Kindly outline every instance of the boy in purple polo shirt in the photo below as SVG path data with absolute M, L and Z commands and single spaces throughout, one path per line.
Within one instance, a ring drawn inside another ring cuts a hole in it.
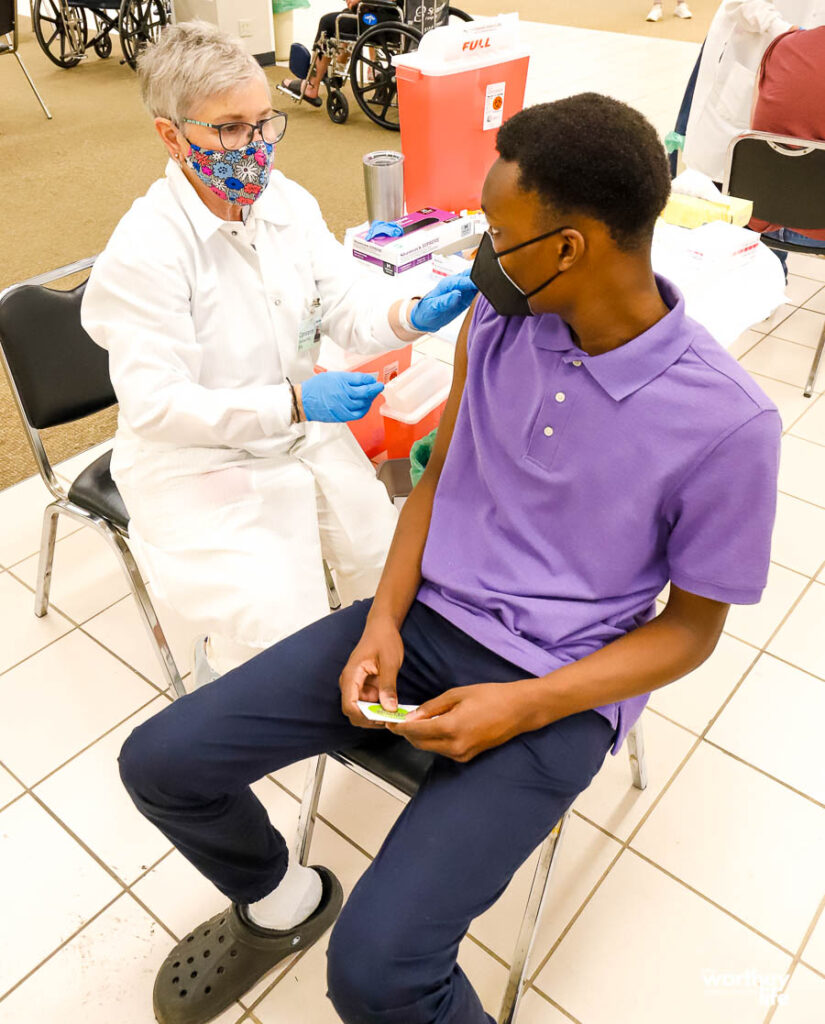
M 503 125 L 482 200 L 491 226 L 471 274 L 480 291 L 457 344 L 453 387 L 426 472 L 405 504 L 376 598 L 328 616 L 136 728 L 121 752 L 121 777 L 139 808 L 234 904 L 174 948 L 155 981 L 155 1013 L 161 1024 L 200 1024 L 217 1015 L 285 957 L 315 941 L 339 914 L 342 890 L 330 871 L 296 864 L 248 785 L 262 776 L 305 757 L 355 745 L 374 724 L 363 718 L 357 700 L 421 705 L 404 722 L 386 727 L 417 748 L 437 754 L 429 774 L 355 889 L 332 931 L 328 956 L 328 995 L 344 1024 L 479 1024 L 492 1021 L 455 959 L 463 935 L 596 774 L 609 748 L 615 753 L 653 690 L 691 672 L 713 652 L 731 603 L 756 603 L 765 585 L 775 505 L 780 423 L 776 408 L 703 328 L 685 316 L 681 294 L 650 269 L 653 224 L 669 193 L 666 155 L 651 125 L 635 110 L 603 96 L 585 94 L 525 110 Z M 198 980 L 181 992 L 181 965 L 194 948 L 199 957 Z M 655 597 L 670 579 L 667 607 L 655 617 Z

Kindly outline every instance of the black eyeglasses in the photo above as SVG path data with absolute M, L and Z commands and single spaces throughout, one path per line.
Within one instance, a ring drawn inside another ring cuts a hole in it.
M 286 131 L 287 115 L 277 110 L 275 114 L 254 124 L 245 122 L 230 122 L 219 124 L 215 124 L 187 118 L 182 119 L 182 123 L 193 124 L 210 128 L 218 132 L 221 148 L 228 150 L 234 150 L 241 149 L 251 144 L 256 133 L 260 134 L 262 140 L 269 144 L 275 144 L 282 139 Z

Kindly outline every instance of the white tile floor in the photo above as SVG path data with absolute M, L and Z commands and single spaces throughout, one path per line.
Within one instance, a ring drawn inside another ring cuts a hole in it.
M 770 584 L 760 607 L 734 610 L 715 654 L 699 671 L 655 694 L 644 716 L 650 781 L 644 793 L 632 788 L 625 755 L 609 759 L 589 790 L 579 798 L 536 943 L 519 1024 L 662 1024 L 823 1024 L 825 1013 L 825 773 L 819 734 L 825 710 L 825 565 L 825 371 L 813 400 L 802 399 L 801 388 L 825 314 L 825 262 L 792 257 L 787 307 L 741 336 L 733 351 L 780 407 L 785 425 L 781 488 Z M 167 702 L 157 665 L 110 552 L 88 530 L 63 527 L 57 547 L 52 610 L 42 621 L 31 614 L 41 515 L 48 494 L 37 479 L 0 494 L 0 1024 L 150 1024 L 153 975 L 174 939 L 222 906 L 222 898 L 135 812 L 117 780 L 115 754 L 128 731 Z M 696 46 L 536 25 L 534 37 L 547 59 L 534 61 L 528 97 L 532 102 L 594 87 L 634 102 L 664 131 L 670 128 Z M 331 866 L 350 890 L 398 813 L 398 803 L 332 765 L 323 793 L 312 857 Z M 324 943 L 267 979 L 220 1018 L 221 1024 L 323 1024 L 337 1019 L 324 997 Z M 496 1014 L 534 858 L 522 868 L 498 903 L 474 924 L 460 956 L 490 1012 Z M 287 837 L 295 828 L 303 767 L 294 766 L 256 788 Z M 166 622 L 173 646 L 185 667 L 188 638 L 178 624 Z M 429 341 L 421 349 L 450 362 L 450 347 Z M 70 479 L 95 451 L 59 467 Z

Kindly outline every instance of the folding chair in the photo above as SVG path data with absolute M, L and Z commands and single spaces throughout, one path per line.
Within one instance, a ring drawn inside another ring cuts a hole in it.
M 723 193 L 753 201 L 753 216 L 768 223 L 794 227 L 797 231 L 825 229 L 825 142 L 801 139 L 750 130 L 734 138 L 727 151 Z M 762 239 L 772 250 L 825 257 L 825 247 L 780 241 L 763 235 Z M 825 324 L 820 336 L 804 391 L 805 397 L 811 398 L 825 343 Z
M 309 763 L 300 812 L 295 848 L 295 854 L 301 864 L 307 865 L 327 758 L 331 758 L 402 802 L 416 795 L 436 756 L 414 748 L 401 737 L 382 731 L 365 731 L 363 740 L 355 747 L 314 758 Z M 498 1017 L 499 1024 L 514 1024 L 521 997 L 529 958 L 548 891 L 551 874 L 571 813 L 569 809 L 554 827 L 542 845 L 520 927 L 507 985 Z M 393 501 L 406 496 L 411 490 L 408 460 L 387 460 L 378 473 Z M 647 785 L 647 774 L 641 721 L 636 723 L 627 738 L 633 785 L 642 791 Z
M 41 107 L 48 120 L 53 118 L 39 93 L 18 51 L 19 43 L 19 34 L 17 21 L 16 0 L 0 0 L 0 37 L 5 37 L 5 43 L 0 38 L 0 56 L 7 54 L 13 54 L 25 76 Z
M 45 509 L 34 613 L 39 617 L 47 614 L 58 518 L 63 515 L 89 526 L 104 538 L 115 554 L 125 574 L 166 679 L 177 697 L 186 692 L 164 633 L 128 544 L 128 513 L 110 473 L 111 450 L 83 470 L 66 491 L 54 473 L 39 433 L 44 428 L 65 424 L 116 404 L 108 369 L 108 354 L 94 343 L 81 326 L 80 311 L 85 282 L 67 292 L 46 288 L 46 284 L 92 267 L 94 256 L 10 287 L 0 293 L 0 354 L 23 426 L 41 476 L 54 499 Z

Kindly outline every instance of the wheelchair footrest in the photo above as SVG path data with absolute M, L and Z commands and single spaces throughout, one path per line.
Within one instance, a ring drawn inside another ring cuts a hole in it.
M 311 62 L 311 54 L 307 47 L 299 43 L 293 43 L 290 48 L 289 64 L 289 68 L 292 74 L 303 80 L 307 77 Z

